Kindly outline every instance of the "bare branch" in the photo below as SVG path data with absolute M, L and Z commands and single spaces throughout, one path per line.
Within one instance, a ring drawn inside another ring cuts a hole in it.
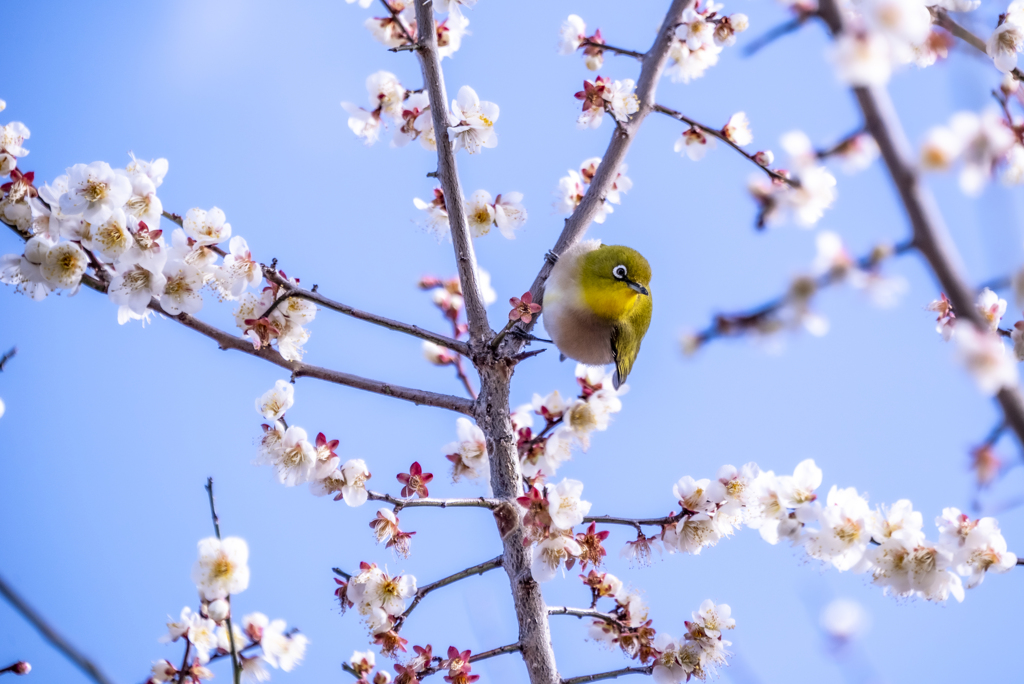
M 17 353 L 17 348 L 13 347 L 7 352 L 0 356 L 0 373 L 5 369 L 6 365 Z
M 988 59 L 988 55 L 985 41 L 955 21 L 948 13 L 945 9 L 931 7 L 929 8 L 933 15 L 933 22 L 950 32 L 953 36 L 962 40 L 984 54 Z M 1024 80 L 1024 73 L 1018 68 L 1014 68 L 1011 73 L 1019 81 Z
M 423 586 L 418 589 L 411 604 L 407 610 L 402 613 L 394 628 L 397 632 L 408 617 L 418 605 L 422 599 L 432 592 L 443 587 L 472 576 L 479 575 L 502 566 L 503 556 L 498 556 L 492 560 L 476 565 L 434 582 Z M 517 642 L 513 650 L 520 650 Z
M 499 506 L 500 502 L 496 499 L 476 498 L 458 498 L 446 499 L 424 498 L 412 498 L 404 499 L 385 494 L 369 491 L 368 498 L 375 501 L 382 501 L 393 505 L 396 512 L 404 508 L 427 507 L 453 508 L 460 507 L 479 507 L 493 510 Z
M 662 526 L 676 523 L 686 515 L 685 510 L 679 513 L 660 518 L 640 519 L 635 519 L 610 516 L 589 516 L 584 518 L 583 523 L 615 524 L 634 527 L 639 533 L 641 530 L 641 526 Z
M 410 45 L 410 48 L 414 47 L 416 42 L 398 13 L 397 13 L 388 0 L 381 0 L 382 4 L 386 7 L 393 20 L 401 29 L 407 40 Z M 433 20 L 431 20 L 430 25 L 433 29 Z
M 731 140 L 719 130 L 701 124 L 675 110 L 656 104 L 654 110 L 695 127 L 721 141 L 739 153 L 764 172 L 774 180 L 786 183 L 792 187 L 800 187 L 798 182 L 767 167 L 757 162 L 753 155 L 749 153 Z
M 644 57 L 635 93 L 639 101 L 639 109 L 626 123 L 616 126 L 608 146 L 583 199 L 568 219 L 552 251 L 555 256 L 560 255 L 580 241 L 603 203 L 615 180 L 620 166 L 644 119 L 653 111 L 658 83 L 666 66 L 676 27 L 681 21 L 683 11 L 693 4 L 693 0 L 673 0 L 660 28 L 654 43 Z M 552 260 L 546 260 L 530 289 L 534 301 L 542 303 L 544 286 L 553 266 Z M 504 344 L 514 352 L 518 352 L 523 344 L 523 339 L 514 339 Z
M 621 676 L 633 674 L 652 675 L 654 665 L 650 665 L 645 667 L 628 667 L 613 671 L 603 673 L 566 678 L 561 680 L 561 684 L 580 684 L 608 679 L 613 679 Z
M 913 227 L 914 245 L 922 253 L 957 312 L 983 330 L 986 326 L 974 305 L 974 293 L 964 275 L 965 269 L 932 194 L 922 182 L 912 161 L 912 149 L 887 91 L 880 87 L 855 87 L 853 90 L 865 119 L 865 125 L 876 141 Z M 1020 442 L 1024 445 L 1024 401 L 1018 388 L 1004 388 L 996 395 L 1008 424 L 1016 434 Z M 821 0 L 818 10 L 834 35 L 842 34 L 844 18 L 836 0 Z
M 217 342 L 221 349 L 238 351 L 264 360 L 290 371 L 293 378 L 306 377 L 316 378 L 324 381 L 401 399 L 420 405 L 427 405 L 450 410 L 472 416 L 474 402 L 459 397 L 385 383 L 342 372 L 285 359 L 278 351 L 266 346 L 256 350 L 250 341 L 230 334 L 185 313 L 170 315 L 163 309 L 155 298 L 149 305 L 150 309 L 191 329 Z M 100 280 L 87 274 L 82 277 L 82 284 L 101 293 L 106 293 L 107 286 Z M 13 226 L 7 225 L 24 239 L 29 239 Z
M 241 670 L 230 613 L 226 619 L 226 624 L 230 648 L 230 653 L 232 664 L 234 684 L 240 684 Z M 208 496 L 212 521 L 217 539 L 221 540 L 221 534 L 219 522 L 219 517 L 216 510 L 213 488 L 213 478 L 209 477 L 205 486 Z
M 792 295 L 788 292 L 745 312 L 716 315 L 713 323 L 704 330 L 695 335 L 695 340 L 698 345 L 703 344 L 713 339 L 738 335 L 769 319 L 792 301 Z M 905 254 L 913 249 L 913 241 L 905 241 L 886 251 L 877 247 L 854 262 L 857 269 L 870 270 L 878 266 L 884 258 Z M 812 280 L 815 292 L 844 281 L 849 272 L 848 269 L 831 269 Z
M 561 615 L 572 616 L 582 619 L 586 617 L 590 618 L 599 619 L 611 624 L 619 624 L 620 620 L 613 615 L 592 609 L 587 609 L 567 607 L 548 607 L 548 615 L 555 616 Z
M 593 47 L 602 50 L 606 50 L 616 54 L 632 57 L 641 61 L 644 59 L 645 55 L 646 54 L 630 50 L 616 47 L 603 43 L 598 43 L 585 38 L 581 43 L 581 47 Z
M 746 44 L 743 49 L 744 58 L 752 56 L 759 51 L 779 39 L 789 34 L 798 30 L 809 19 L 816 13 L 810 12 L 801 12 L 789 20 L 777 25 Z
M 46 640 L 91 679 L 98 684 L 112 684 L 111 680 L 101 671 L 97 665 L 73 646 L 50 626 L 42 616 L 37 612 L 21 597 L 15 591 L 4 579 L 0 576 L 0 592 L 16 611 L 22 615 L 40 634 Z
M 393 330 L 411 335 L 449 349 L 463 355 L 469 355 L 469 345 L 464 342 L 408 324 L 363 311 L 323 296 L 316 291 L 304 289 L 282 277 L 276 269 L 262 264 L 263 273 L 266 280 L 280 286 L 285 292 L 260 317 L 266 317 L 288 298 L 295 297 L 305 299 L 325 308 Z
M 444 194 L 460 281 L 465 302 L 471 342 L 478 343 L 488 340 L 492 334 L 487 318 L 485 305 L 479 287 L 475 253 L 468 227 L 463 193 L 452 144 L 447 132 L 449 124 L 448 100 L 438 52 L 436 32 L 434 28 L 432 0 L 415 0 L 419 49 L 417 53 L 420 61 L 425 87 L 429 98 L 437 148 L 439 180 Z

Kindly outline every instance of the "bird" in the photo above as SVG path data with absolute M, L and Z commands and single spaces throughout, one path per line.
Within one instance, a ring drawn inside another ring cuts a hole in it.
M 587 365 L 615 364 L 613 383 L 616 390 L 625 382 L 635 362 L 652 317 L 651 269 L 647 260 L 637 251 L 625 246 L 602 244 L 600 240 L 593 239 L 580 242 L 557 257 L 544 289 L 542 317 L 545 328 L 562 355 Z

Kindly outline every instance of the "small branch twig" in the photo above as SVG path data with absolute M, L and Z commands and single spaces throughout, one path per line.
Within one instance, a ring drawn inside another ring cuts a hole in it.
M 742 313 L 716 315 L 714 322 L 704 330 L 696 334 L 696 340 L 701 345 L 713 339 L 740 334 L 776 313 L 790 303 L 791 295 L 787 293 L 778 296 L 761 305 Z M 846 278 L 847 271 L 843 269 L 831 269 L 813 280 L 815 292 L 841 282 Z M 880 263 L 876 249 L 857 259 L 854 263 L 857 269 L 870 270 Z M 895 256 L 906 254 L 914 248 L 913 240 L 909 240 L 898 244 L 893 249 L 890 255 Z
M 616 54 L 632 57 L 641 61 L 643 61 L 645 54 L 640 52 L 630 50 L 592 41 L 588 39 L 584 39 L 581 43 L 581 47 L 593 47 L 609 51 Z
M 866 129 L 875 139 L 906 211 L 913 230 L 914 245 L 927 260 L 935 276 L 957 312 L 981 330 L 987 325 L 974 305 L 974 291 L 970 286 L 959 254 L 946 226 L 934 197 L 922 181 L 914 161 L 912 148 L 888 92 L 882 87 L 854 87 L 853 91 L 863 115 Z M 1024 400 L 1018 386 L 1000 388 L 997 397 L 1007 422 L 1017 436 L 1020 443 L 1024 445 Z M 819 13 L 835 37 L 843 34 L 845 20 L 837 0 L 819 0 Z
M 394 630 L 398 631 L 412 612 L 427 595 L 436 590 L 466 578 L 476 575 L 480 575 L 502 566 L 502 556 L 498 556 L 492 560 L 476 565 L 434 582 L 423 586 L 418 589 L 409 608 L 401 614 Z M 519 644 L 517 643 L 512 650 L 519 650 Z M 499 655 L 498 652 L 491 655 Z
M 37 612 L 22 598 L 14 590 L 4 579 L 0 576 L 0 593 L 16 611 L 22 615 L 40 634 L 47 641 L 73 663 L 86 675 L 97 684 L 113 684 L 101 670 L 90 659 L 80 652 L 50 626 L 42 616 Z
M 0 356 L 0 373 L 5 369 L 6 365 L 17 353 L 17 347 L 12 347 L 9 351 Z
M 226 620 L 226 625 L 229 638 L 230 648 L 230 654 L 232 662 L 234 684 L 240 684 L 241 670 L 230 613 Z M 205 488 L 208 493 L 211 517 L 217 539 L 221 540 L 221 534 L 219 522 L 219 517 L 216 510 L 213 488 L 213 478 L 209 476 Z
M 774 180 L 783 182 L 792 187 L 800 187 L 797 181 L 760 164 L 755 160 L 754 156 L 732 141 L 719 130 L 703 125 L 673 109 L 656 104 L 653 110 L 688 124 L 721 141 L 736 151 Z
M 584 518 L 583 523 L 615 524 L 634 527 L 640 533 L 642 530 L 641 526 L 662 526 L 676 523 L 686 515 L 685 510 L 679 513 L 660 518 L 640 519 L 623 518 L 612 516 L 589 516 Z
M 217 342 L 221 349 L 238 351 L 264 360 L 290 371 L 293 378 L 312 377 L 328 382 L 401 399 L 419 405 L 426 405 L 444 408 L 467 415 L 473 416 L 473 402 L 464 398 L 396 385 L 286 359 L 277 351 L 269 347 L 255 349 L 249 340 L 237 337 L 184 313 L 174 316 L 163 310 L 158 301 L 154 299 L 149 305 L 150 309 L 191 329 Z M 87 274 L 82 276 L 82 284 L 98 292 L 105 294 L 107 290 L 106 284 Z M 3 222 L 24 239 L 29 239 L 14 227 Z
M 414 48 L 416 43 L 415 39 L 412 35 L 399 15 L 391 5 L 388 0 L 381 0 L 382 3 L 388 11 L 393 20 L 401 29 L 409 44 L 410 48 Z M 431 20 L 430 24 L 433 28 L 433 21 Z
M 651 675 L 653 671 L 653 664 L 645 667 L 628 667 L 613 671 L 602 673 L 561 679 L 561 684 L 581 684 L 620 677 L 626 675 L 634 674 Z
M 762 49 L 779 39 L 801 28 L 815 13 L 801 12 L 791 19 L 775 26 L 751 41 L 743 48 L 743 57 L 750 57 Z
M 950 32 L 953 36 L 962 40 L 982 53 L 988 58 L 987 50 L 985 41 L 955 21 L 948 13 L 945 9 L 930 8 L 933 14 L 933 22 Z M 1024 81 L 1024 73 L 1018 68 L 1014 68 L 1011 73 L 1019 81 Z
M 452 498 L 448 499 L 426 498 L 412 498 L 404 499 L 385 494 L 368 491 L 368 499 L 376 501 L 381 501 L 393 505 L 396 513 L 404 508 L 429 507 L 449 508 L 470 507 L 478 507 L 492 510 L 500 506 L 500 501 L 483 497 L 475 498 Z
M 6 667 L 0 669 L 0 675 L 11 673 L 22 675 L 26 673 L 24 669 L 30 666 L 26 661 L 18 661 Z
M 611 624 L 620 624 L 620 620 L 613 615 L 592 609 L 587 609 L 567 607 L 548 607 L 548 615 L 555 616 L 560 615 L 573 616 L 579 618 L 590 618 L 599 619 Z
M 325 308 L 383 327 L 419 338 L 449 349 L 463 355 L 469 355 L 469 345 L 465 343 L 443 335 L 425 330 L 417 326 L 404 323 L 357 309 L 346 304 L 329 299 L 312 290 L 307 290 L 298 286 L 282 277 L 276 268 L 262 265 L 263 274 L 267 281 L 275 284 L 285 290 L 285 294 L 279 296 L 260 317 L 266 317 L 288 298 L 295 297 L 305 299 Z
M 421 66 L 425 88 L 428 94 L 436 142 L 439 181 L 443 190 L 468 323 L 471 343 L 485 342 L 492 334 L 487 319 L 486 308 L 479 287 L 475 254 L 467 220 L 464 197 L 452 143 L 447 132 L 450 123 L 447 94 L 437 46 L 437 37 L 434 29 L 433 4 L 430 0 L 415 0 L 418 37 L 417 43 L 422 47 L 417 52 Z

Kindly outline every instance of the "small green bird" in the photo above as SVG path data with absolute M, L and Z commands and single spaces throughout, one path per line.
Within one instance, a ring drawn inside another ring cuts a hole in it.
M 576 245 L 558 257 L 549 277 L 544 291 L 542 316 L 546 330 L 563 355 L 588 365 L 616 364 L 613 381 L 616 389 L 625 382 L 639 352 L 642 340 L 650 324 L 652 313 L 652 299 L 650 289 L 651 269 L 647 260 L 635 250 L 624 246 L 602 245 L 600 240 L 587 240 Z

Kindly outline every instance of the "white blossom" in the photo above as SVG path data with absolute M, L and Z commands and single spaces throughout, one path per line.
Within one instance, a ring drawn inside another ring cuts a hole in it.
M 371 477 L 371 475 L 363 459 L 350 459 L 339 469 L 344 483 L 341 490 L 345 503 L 352 507 L 360 506 L 368 500 L 368 494 L 364 483 Z
M 60 197 L 59 205 L 62 212 L 69 215 L 81 214 L 86 221 L 95 224 L 103 223 L 114 210 L 123 206 L 131 196 L 132 185 L 127 176 L 117 173 L 105 162 L 94 162 L 90 164 L 77 164 L 68 169 L 68 191 Z
M 136 314 L 142 314 L 148 307 L 153 298 L 159 298 L 163 296 L 167 279 L 161 270 L 154 272 L 147 269 L 139 264 L 116 273 L 108 290 L 108 296 L 113 303 L 120 306 L 126 306 Z
M 979 388 L 984 394 L 993 395 L 1004 387 L 1016 387 L 1018 382 L 1018 369 L 1013 357 L 1007 351 L 1001 339 L 993 333 L 980 331 L 972 324 L 962 323 L 954 328 L 953 338 L 956 343 L 958 355 L 977 383 Z
M 203 283 L 203 274 L 195 267 L 183 261 L 168 262 L 163 271 L 166 280 L 160 300 L 161 307 L 170 315 L 177 315 L 181 313 L 194 314 L 202 308 L 203 302 L 201 294 Z
M 190 209 L 185 216 L 182 227 L 187 235 L 201 245 L 209 245 L 219 243 L 231 237 L 231 225 L 226 222 L 226 217 L 222 209 L 214 207 L 207 211 L 199 208 Z
M 198 558 L 192 570 L 192 579 L 202 596 L 208 600 L 222 599 L 245 590 L 249 584 L 248 549 L 246 542 L 238 537 L 228 537 L 222 540 L 215 537 L 202 539 L 198 544 Z
M 483 431 L 467 418 L 461 416 L 456 422 L 458 440 L 448 444 L 442 449 L 454 465 L 453 479 L 458 479 L 462 474 L 474 479 L 484 476 L 488 470 L 487 450 Z
M 494 221 L 504 237 L 508 239 L 516 239 L 515 231 L 523 226 L 527 219 L 527 211 L 522 203 L 523 194 L 519 192 L 508 192 L 500 194 L 496 199 L 494 206 L 495 217 Z
M 256 409 L 266 420 L 277 421 L 294 405 L 294 386 L 288 380 L 277 380 L 274 387 L 256 400 Z
M 555 577 L 559 569 L 564 566 L 565 561 L 572 556 L 577 556 L 582 553 L 582 549 L 576 541 L 569 537 L 558 535 L 546 539 L 533 547 L 533 559 L 531 565 L 531 572 L 534 580 L 541 583 L 549 581 Z
M 565 55 L 572 54 L 581 46 L 586 34 L 586 25 L 582 18 L 572 13 L 562 24 L 559 34 L 558 54 Z
M 548 486 L 546 490 L 548 503 L 548 508 L 552 521 L 552 525 L 560 530 L 571 531 L 574 526 L 583 524 L 583 519 L 589 512 L 591 508 L 591 503 L 580 499 L 584 484 L 578 480 L 564 479 L 556 486 Z
M 495 215 L 495 209 L 492 203 L 492 195 L 485 190 L 478 190 L 471 195 L 465 206 L 468 226 L 473 237 L 480 237 L 487 234 L 494 223 Z
M 468 86 L 461 86 L 457 99 L 453 100 L 449 117 L 448 134 L 453 143 L 453 153 L 464 147 L 469 154 L 478 153 L 484 147 L 494 148 L 497 144 L 497 137 L 493 127 L 499 115 L 499 107 L 494 103 L 480 100 L 474 89 Z

